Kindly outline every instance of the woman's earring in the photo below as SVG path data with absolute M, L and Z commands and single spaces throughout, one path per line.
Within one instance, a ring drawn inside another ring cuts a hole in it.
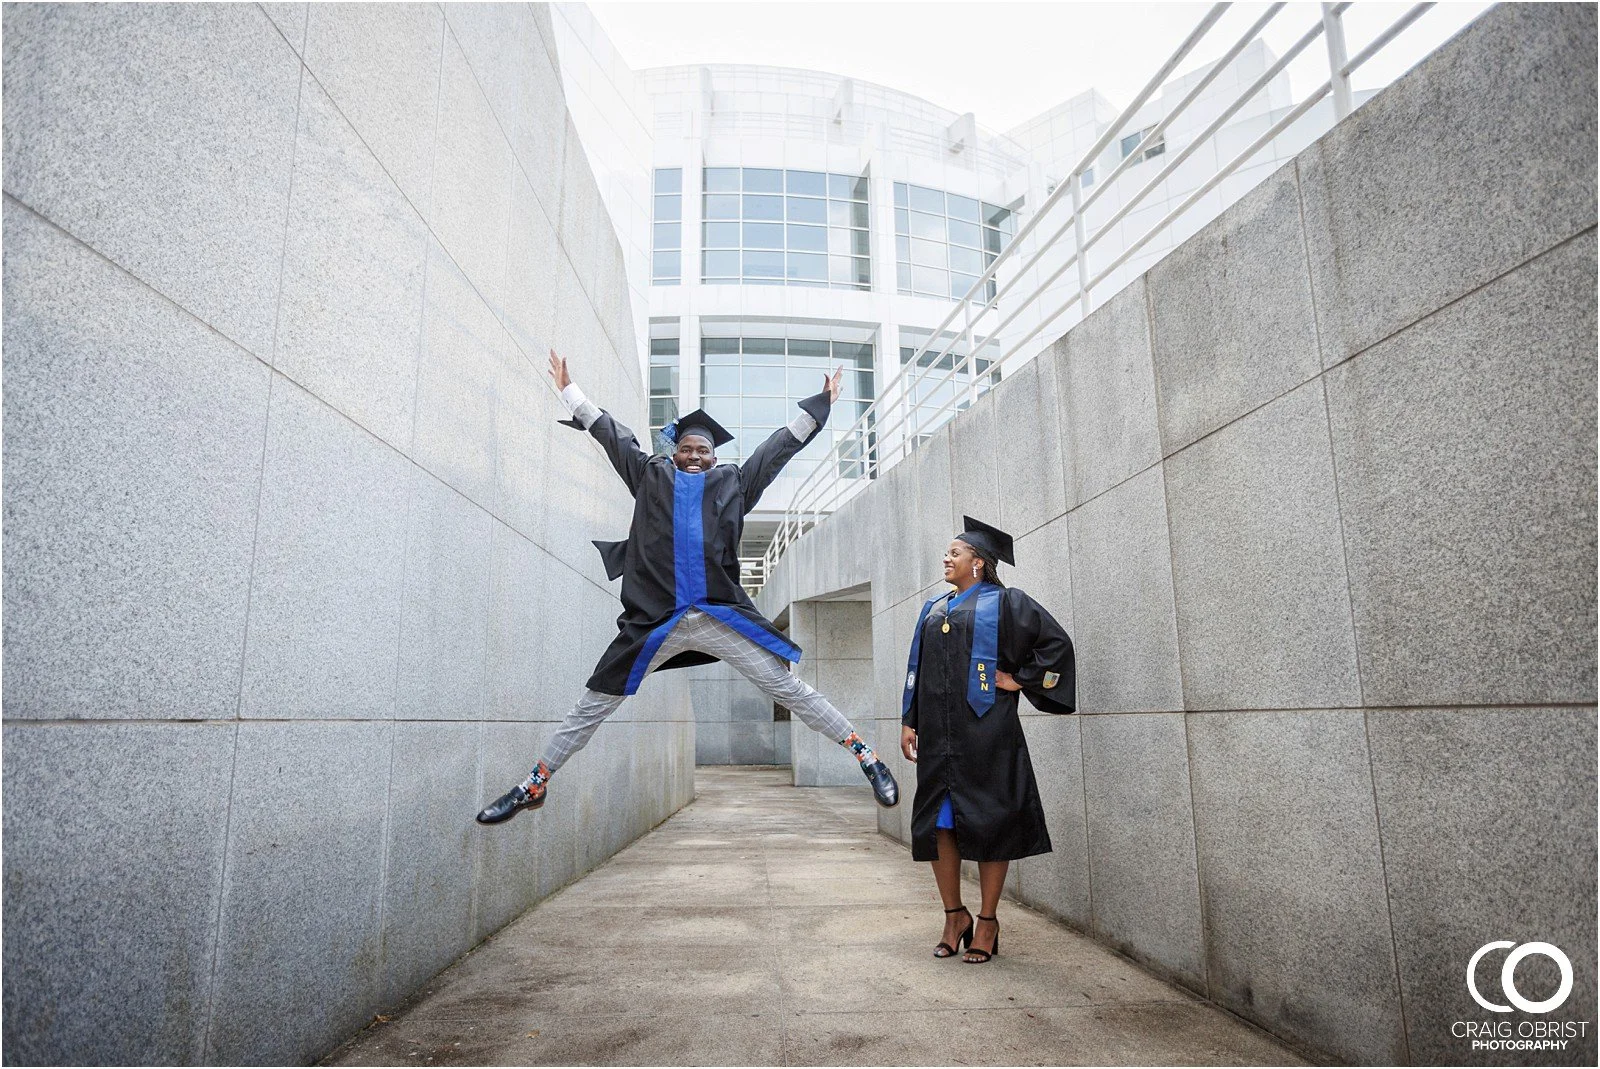
M 974 578 L 979 578 L 979 566 L 975 563 L 973 567 L 973 571 L 972 573 Z

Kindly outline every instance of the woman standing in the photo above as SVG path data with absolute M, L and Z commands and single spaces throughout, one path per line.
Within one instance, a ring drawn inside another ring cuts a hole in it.
M 902 750 L 919 769 L 912 819 L 912 858 L 931 863 L 947 916 L 935 957 L 950 957 L 965 943 L 967 963 L 984 963 L 998 952 L 999 928 L 996 911 L 1010 860 L 1052 850 L 1018 712 L 1019 690 L 1042 712 L 1072 713 L 1075 688 L 1073 647 L 1067 633 L 1036 601 L 1018 589 L 1004 587 L 997 574 L 998 561 L 1014 564 L 1012 537 L 967 515 L 964 532 L 951 543 L 944 556 L 944 577 L 956 590 L 934 597 L 924 606 L 913 638 L 903 699 Z M 976 919 L 961 901 L 960 862 L 977 860 L 982 901 Z

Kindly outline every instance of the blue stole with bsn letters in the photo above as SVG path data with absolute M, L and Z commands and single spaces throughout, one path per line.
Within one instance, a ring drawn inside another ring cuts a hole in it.
M 961 595 L 953 597 L 946 609 L 947 616 L 969 597 L 976 596 L 972 646 L 967 693 L 968 703 L 977 717 L 981 717 L 991 709 L 995 699 L 993 681 L 998 653 L 998 633 L 1002 588 L 988 583 L 978 583 Z M 923 625 L 933 606 L 950 594 L 941 594 L 928 600 L 920 612 L 913 637 L 902 704 L 902 716 L 909 714 L 920 659 Z

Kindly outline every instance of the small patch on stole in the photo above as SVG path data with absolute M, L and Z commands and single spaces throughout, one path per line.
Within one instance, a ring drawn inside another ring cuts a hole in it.
M 908 672 L 906 680 L 906 689 L 910 690 L 914 689 L 915 677 L 915 672 Z
M 1052 689 L 1059 681 L 1060 677 L 1060 673 L 1050 672 L 1046 671 L 1044 675 L 1043 686 L 1046 689 Z

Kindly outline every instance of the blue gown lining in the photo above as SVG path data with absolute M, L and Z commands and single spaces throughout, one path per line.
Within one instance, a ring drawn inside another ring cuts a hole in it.
M 936 819 L 936 829 L 954 830 L 953 807 L 947 790 L 942 800 L 941 807 Z M 954 606 L 953 602 L 948 602 L 929 613 L 929 618 L 933 620 L 948 617 Z M 974 587 L 967 591 L 968 595 L 978 588 Z

